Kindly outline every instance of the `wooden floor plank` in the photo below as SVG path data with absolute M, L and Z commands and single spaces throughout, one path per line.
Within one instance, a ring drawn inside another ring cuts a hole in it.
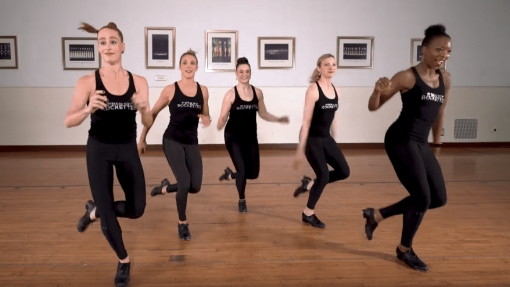
M 361 210 L 369 206 L 382 207 L 402 199 L 408 194 L 399 182 L 383 150 L 344 150 L 351 169 L 351 178 L 327 186 L 316 208 L 317 216 L 328 225 L 323 231 L 301 224 L 301 213 L 306 204 L 307 194 L 293 199 L 292 194 L 302 174 L 313 175 L 309 165 L 292 170 L 292 151 L 261 151 L 261 171 L 259 179 L 248 182 L 247 191 L 248 214 L 240 214 L 237 210 L 237 192 L 233 182 L 218 182 L 219 171 L 231 163 L 227 153 L 218 151 L 203 151 L 204 176 L 202 192 L 188 197 L 188 215 L 192 240 L 188 242 L 179 239 L 177 233 L 177 214 L 174 194 L 152 198 L 147 195 L 147 207 L 143 217 L 137 220 L 119 219 L 123 232 L 125 244 L 132 259 L 132 286 L 489 286 L 510 286 L 510 221 L 508 217 L 510 201 L 510 149 L 484 148 L 447 148 L 439 158 L 448 191 L 448 204 L 443 208 L 428 211 L 414 241 L 415 252 L 430 266 L 430 273 L 412 271 L 395 258 L 395 249 L 399 242 L 402 225 L 402 216 L 391 218 L 381 223 L 370 242 L 365 239 Z M 112 286 L 116 267 L 115 255 L 101 233 L 99 223 L 95 223 L 83 234 L 76 232 L 77 219 L 83 215 L 85 201 L 90 198 L 84 153 L 18 152 L 0 153 L 0 286 Z M 164 177 L 175 180 L 161 152 L 151 152 L 142 158 L 148 191 Z M 116 180 L 114 189 L 116 198 L 123 198 L 123 193 Z

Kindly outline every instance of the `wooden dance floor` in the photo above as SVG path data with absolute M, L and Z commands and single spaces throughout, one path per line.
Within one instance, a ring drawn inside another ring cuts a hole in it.
M 233 166 L 226 151 L 203 151 L 204 175 L 201 193 L 189 196 L 187 212 L 192 239 L 188 242 L 180 240 L 177 233 L 177 214 L 174 194 L 150 198 L 149 191 L 165 177 L 174 178 L 162 152 L 153 151 L 142 157 L 146 177 L 148 198 L 144 216 L 138 220 L 118 219 L 123 230 L 124 241 L 132 262 L 130 286 L 443 286 L 510 286 L 510 148 L 444 148 L 440 159 L 448 194 L 448 203 L 444 208 L 428 211 L 414 241 L 415 252 L 428 264 L 430 272 L 422 273 L 409 269 L 395 257 L 395 249 L 399 243 L 402 225 L 402 215 L 381 222 L 372 241 L 366 240 L 361 209 L 368 207 L 384 207 L 407 196 L 383 150 L 343 150 L 352 172 L 349 179 L 327 186 L 316 208 L 316 214 L 327 226 L 323 231 L 303 224 L 300 219 L 308 194 L 294 199 L 292 195 L 302 174 L 314 175 L 307 163 L 298 170 L 291 169 L 293 151 L 261 151 L 261 170 L 259 179 L 249 182 L 246 188 L 248 214 L 240 214 L 237 209 L 237 193 L 234 182 L 219 182 L 218 178 L 226 166 Z M 0 286 L 112 286 L 118 260 L 104 237 L 97 221 L 82 234 L 76 231 L 77 220 L 84 214 L 84 203 L 91 198 L 86 170 L 85 155 L 80 152 L 0 152 Z M 114 189 L 116 198 L 123 199 L 122 191 L 116 180 Z

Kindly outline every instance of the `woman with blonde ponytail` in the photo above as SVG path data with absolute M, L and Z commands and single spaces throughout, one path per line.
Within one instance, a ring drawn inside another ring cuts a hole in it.
M 127 286 L 129 282 L 130 266 L 130 260 L 123 243 L 122 232 L 116 217 L 124 217 L 133 219 L 141 217 L 144 212 L 146 200 L 145 179 L 136 144 L 136 113 L 139 112 L 143 126 L 150 126 L 152 122 L 148 99 L 148 85 L 145 78 L 131 73 L 122 67 L 122 54 L 125 49 L 122 32 L 111 22 L 99 30 L 88 24 L 83 23 L 80 29 L 90 33 L 97 33 L 98 41 L 98 50 L 103 61 L 103 66 L 91 74 L 81 77 L 77 82 L 72 104 L 65 118 L 66 127 L 78 126 L 90 115 L 91 120 L 86 155 L 88 175 L 93 199 L 88 201 L 85 206 L 86 210 L 85 215 L 78 221 L 78 231 L 83 232 L 93 222 L 99 218 L 101 222 L 101 230 L 119 259 L 117 271 L 114 281 L 117 286 Z M 118 180 L 125 194 L 125 201 L 114 201 L 113 190 L 113 166 L 115 169 Z
M 195 74 L 198 68 L 198 60 L 194 51 L 189 50 L 180 57 L 179 68 L 181 72 L 181 80 L 167 86 L 163 90 L 158 100 L 152 109 L 151 116 L 154 120 L 162 109 L 168 106 L 170 113 L 170 122 L 163 136 L 163 148 L 169 164 L 176 179 L 177 184 L 171 184 L 166 178 L 162 180 L 161 185 L 151 190 L 151 196 L 155 196 L 175 192 L 178 215 L 178 235 L 183 240 L 191 240 L 186 213 L 188 193 L 196 194 L 201 190 L 203 171 L 202 159 L 198 143 L 198 127 L 200 119 L 203 127 L 208 127 L 211 122 L 208 104 L 208 88 L 199 84 L 195 80 Z M 139 152 L 143 153 L 147 145 L 146 136 L 152 125 L 144 127 L 138 145 Z
M 302 127 L 300 133 L 300 141 L 297 148 L 294 166 L 298 167 L 305 157 L 308 161 L 316 174 L 316 179 L 312 181 L 309 177 L 303 176 L 301 184 L 294 192 L 294 197 L 298 197 L 301 194 L 309 190 L 310 192 L 307 204 L 302 214 L 302 221 L 316 228 L 325 228 L 325 224 L 318 219 L 314 212 L 315 206 L 319 199 L 323 190 L 327 184 L 336 181 L 346 179 L 350 173 L 349 167 L 343 155 L 334 138 L 337 130 L 336 113 L 338 108 L 339 90 L 332 85 L 332 78 L 335 74 L 337 69 L 336 62 L 334 56 L 330 54 L 324 54 L 317 60 L 317 66 L 314 70 L 310 79 L 311 84 L 306 93 L 304 114 Z M 328 163 L 333 168 L 332 172 L 328 170 Z

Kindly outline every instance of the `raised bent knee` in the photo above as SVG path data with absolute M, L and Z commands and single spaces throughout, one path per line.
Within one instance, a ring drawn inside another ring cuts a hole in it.
M 255 173 L 254 171 L 254 173 L 246 175 L 246 179 L 248 179 L 253 180 L 258 178 L 259 177 L 259 173 L 257 172 Z
M 428 210 L 431 206 L 431 200 L 429 196 L 424 196 L 419 199 L 416 206 L 418 211 L 424 212 Z
M 430 209 L 435 208 L 441 207 L 445 205 L 446 205 L 447 201 L 447 200 L 446 196 L 445 198 L 440 198 L 431 203 L 430 208 Z
M 189 194 L 190 193 L 194 194 L 200 192 L 201 188 L 201 186 L 191 186 L 189 190 Z
M 320 190 L 324 189 L 327 184 L 328 184 L 329 180 L 329 174 L 327 173 L 323 173 L 322 175 L 318 175 L 313 184 L 314 188 L 319 188 Z
M 341 176 L 342 178 L 340 179 L 345 179 L 349 177 L 350 175 L 350 168 L 346 168 L 346 169 L 341 171 Z
M 144 213 L 145 208 L 145 204 L 141 205 L 135 208 L 133 215 L 133 218 L 136 219 L 142 217 Z
M 179 183 L 179 182 L 177 183 L 178 187 L 177 193 L 179 194 L 184 193 L 191 192 L 191 188 L 192 189 L 190 184 L 189 183 L 185 184 L 187 183 Z

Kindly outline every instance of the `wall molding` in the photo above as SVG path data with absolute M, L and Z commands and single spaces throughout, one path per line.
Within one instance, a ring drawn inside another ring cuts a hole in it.
M 86 145 L 41 145 L 23 146 L 0 146 L 0 153 L 5 152 L 86 152 Z M 442 146 L 446 148 L 510 148 L 510 142 L 453 142 L 449 143 L 443 143 Z M 384 149 L 384 143 L 338 143 L 338 146 L 343 149 Z M 297 144 L 259 144 L 259 150 L 296 150 Z M 226 148 L 224 144 L 204 144 L 200 145 L 200 151 L 226 151 Z M 147 151 L 163 151 L 162 145 L 148 145 Z

